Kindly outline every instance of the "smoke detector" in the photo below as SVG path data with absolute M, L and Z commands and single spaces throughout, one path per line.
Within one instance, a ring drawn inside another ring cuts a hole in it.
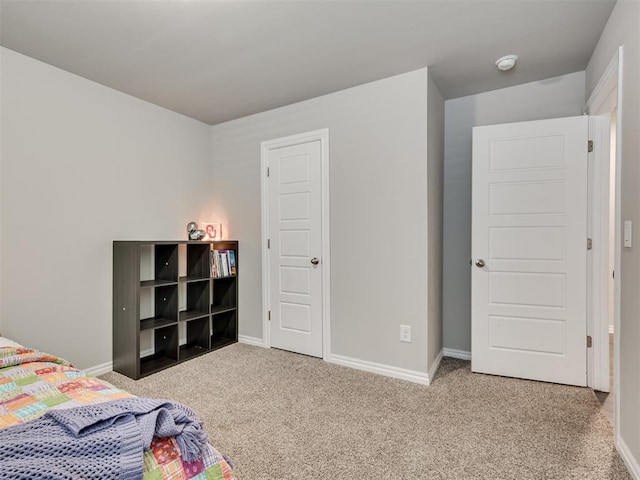
M 513 54 L 512 54 L 501 57 L 495 63 L 496 67 L 501 71 L 508 71 L 514 68 L 518 60 L 518 56 Z

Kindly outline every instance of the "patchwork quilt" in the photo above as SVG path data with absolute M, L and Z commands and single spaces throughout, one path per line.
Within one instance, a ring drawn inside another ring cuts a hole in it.
M 134 396 L 97 378 L 91 377 L 70 365 L 66 360 L 31 349 L 19 347 L 0 347 L 0 429 L 38 418 L 53 409 L 65 409 L 106 402 Z M 188 463 L 182 457 L 178 444 L 172 436 L 167 438 L 154 438 L 150 449 L 144 452 L 143 461 L 143 480 L 234 480 L 235 476 L 229 461 L 209 444 L 201 459 Z

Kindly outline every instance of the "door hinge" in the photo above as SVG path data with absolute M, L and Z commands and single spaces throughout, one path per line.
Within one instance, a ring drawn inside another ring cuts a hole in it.
M 593 243 L 591 238 L 588 238 L 587 241 L 587 250 L 592 250 L 593 247 Z
M 268 311 L 268 320 L 271 321 L 271 313 L 272 312 Z
M 588 143 L 588 153 L 593 152 L 594 148 L 594 144 L 593 140 L 589 140 Z
M 270 169 L 271 168 L 267 167 L 266 174 L 267 177 L 270 177 Z
M 587 348 L 592 348 L 592 342 L 593 344 L 592 337 L 592 336 L 587 336 Z
M 267 248 L 270 249 L 270 239 L 268 239 L 267 242 Z
M 615 279 L 615 271 L 616 270 L 612 271 L 612 278 Z

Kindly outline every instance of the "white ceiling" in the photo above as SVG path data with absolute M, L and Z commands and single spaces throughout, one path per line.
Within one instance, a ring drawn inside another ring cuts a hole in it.
M 413 1 L 391 0 L 286 1 L 123 0 L 0 0 L 0 45 L 113 88 L 211 124 L 217 123 L 431 65 L 435 80 L 447 99 L 584 70 L 616 0 L 433 0 Z M 502 75 L 493 65 L 498 57 L 512 52 L 521 56 L 516 70 Z

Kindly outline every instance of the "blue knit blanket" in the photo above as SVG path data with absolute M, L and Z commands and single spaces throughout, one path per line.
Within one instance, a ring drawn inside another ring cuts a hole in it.
M 192 462 L 200 458 L 208 440 L 200 422 L 193 411 L 184 405 L 164 400 L 134 397 L 98 404 L 63 410 L 51 410 L 42 417 L 28 422 L 0 430 L 0 480 L 45 479 L 56 480 L 87 479 L 105 480 L 118 479 L 142 479 L 143 467 L 143 451 L 150 448 L 153 437 L 175 437 L 185 461 Z

